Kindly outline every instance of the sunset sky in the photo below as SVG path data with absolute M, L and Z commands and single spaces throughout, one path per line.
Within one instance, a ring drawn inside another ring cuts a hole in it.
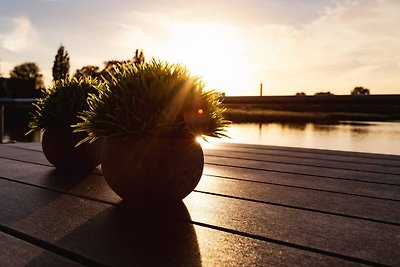
M 186 64 L 193 74 L 202 75 L 209 88 L 215 88 L 229 95 L 258 95 L 260 81 L 264 86 L 265 95 L 291 95 L 301 91 L 310 94 L 321 91 L 330 91 L 335 94 L 348 94 L 356 86 L 368 87 L 373 94 L 400 94 L 400 1 L 396 0 L 206 0 L 199 1 L 181 0 L 155 1 L 113 0 L 0 0 L 0 71 L 5 77 L 14 66 L 26 62 L 36 62 L 42 70 L 47 85 L 51 85 L 51 70 L 58 47 L 63 44 L 70 55 L 71 73 L 85 65 L 101 65 L 104 60 L 132 58 L 137 47 L 143 49 L 147 59 L 153 58 Z

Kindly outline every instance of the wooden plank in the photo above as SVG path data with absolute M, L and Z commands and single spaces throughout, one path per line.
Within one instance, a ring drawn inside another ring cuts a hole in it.
M 398 226 L 387 225 L 313 212 L 243 201 L 196 193 L 192 193 L 185 200 L 193 220 L 209 224 L 240 231 L 276 240 L 280 240 L 291 243 L 323 250 L 391 265 L 395 265 L 400 257 L 400 239 Z
M 0 232 L 0 266 L 6 267 L 10 266 L 61 266 L 59 267 L 68 266 L 84 266 L 80 264 L 58 255 L 50 252 L 45 249 L 39 247 L 4 233 Z
M 324 191 L 339 193 L 349 194 L 379 198 L 394 200 L 400 200 L 400 195 L 398 192 L 400 186 L 389 185 L 385 184 L 373 183 L 362 181 L 356 181 L 350 180 L 316 176 L 305 175 L 289 173 L 268 171 L 257 170 L 214 165 L 206 165 L 203 174 L 234 179 L 249 181 L 264 184 L 270 184 L 294 187 Z
M 287 150 L 282 146 L 282 150 L 276 149 L 268 149 L 268 147 L 263 149 L 264 146 L 259 146 L 255 148 L 248 146 L 244 144 L 234 146 L 226 145 L 213 144 L 209 146 L 206 146 L 205 151 L 209 150 L 211 151 L 216 150 L 230 152 L 237 152 L 246 153 L 250 155 L 264 155 L 276 157 L 276 156 L 283 157 L 293 157 L 301 159 L 320 159 L 326 161 L 328 161 L 368 164 L 382 166 L 400 166 L 400 156 L 391 156 L 391 159 L 382 158 L 376 157 L 374 158 L 368 157 L 369 153 L 364 157 L 361 156 L 365 154 L 351 153 L 343 152 L 338 155 L 334 152 L 329 151 L 323 152 L 317 152 L 313 149 L 303 149 L 300 151 Z
M 285 163 L 281 163 L 261 162 L 249 160 L 236 159 L 206 156 L 206 164 L 220 166 L 235 167 L 254 170 L 263 170 L 277 172 L 291 173 L 301 175 L 305 175 L 318 176 L 326 178 L 335 178 L 347 180 L 362 181 L 384 184 L 395 185 L 400 185 L 400 179 L 399 175 L 368 172 L 366 171 L 356 171 L 318 167 L 298 165 L 294 165 Z M 23 161 L 34 162 L 40 164 L 51 166 L 45 158 L 43 154 L 39 152 L 35 152 L 27 150 L 21 150 L 11 148 L 13 147 L 5 146 L 8 148 L 0 150 L 0 157 L 4 158 L 19 159 Z M 37 155 L 33 153 L 39 153 Z
M 232 166 L 256 170 L 263 170 L 307 175 L 324 177 L 342 179 L 350 180 L 371 182 L 385 184 L 389 184 L 400 185 L 400 179 L 399 175 L 375 173 L 364 171 L 358 171 L 335 169 L 320 167 L 307 166 L 287 164 L 280 163 L 260 162 L 249 160 L 225 158 L 208 156 L 205 159 L 206 164 L 210 164 L 220 166 Z
M 158 265 L 191 266 L 211 265 L 224 266 L 239 266 L 326 265 L 354 266 L 354 262 L 346 260 L 260 240 L 184 222 L 190 220 L 190 215 L 183 205 L 167 212 L 169 217 L 174 216 L 182 221 L 165 218 L 111 205 L 60 194 L 46 190 L 8 181 L 0 181 L 2 192 L 0 196 L 0 207 L 3 212 L 0 218 L 0 223 L 21 231 L 33 237 L 93 259 L 102 264 L 114 266 Z
M 5 146 L 20 148 L 26 150 L 31 150 L 42 151 L 42 146 L 40 142 L 16 142 L 18 143 L 2 144 Z
M 286 163 L 270 162 L 263 162 L 248 160 L 227 158 L 221 157 L 206 156 L 205 160 L 206 164 L 217 165 L 233 166 L 245 168 L 256 169 L 271 171 L 291 173 L 299 174 L 343 179 L 359 181 L 363 181 L 386 184 L 393 184 L 400 185 L 400 179 L 399 175 L 393 174 L 374 173 L 369 171 L 355 171 L 339 169 L 290 164 Z M 0 150 L 0 157 L 5 158 L 19 159 L 25 161 L 33 162 L 50 166 L 52 165 L 47 161 L 42 153 L 26 150 L 15 149 L 8 145 Z M 33 154 L 31 153 L 37 153 L 40 155 Z
M 384 223 L 393 223 L 400 227 L 400 201 L 387 200 L 328 192 L 275 185 L 252 183 L 245 181 L 241 181 L 208 176 L 203 176 L 200 182 L 196 188 L 197 191 L 230 197 L 237 198 L 274 205 L 314 211 L 316 212 L 332 214 L 343 216 L 362 218 L 369 220 L 375 220 Z M 400 196 L 400 186 L 397 191 Z
M 355 181 L 343 179 L 338 180 L 334 178 L 304 175 L 289 173 L 248 169 L 237 167 L 218 166 L 212 165 L 205 165 L 204 174 L 209 175 L 220 176 L 228 178 L 280 185 L 327 191 L 350 194 L 395 200 L 400 200 L 400 196 L 398 193 L 398 187 L 386 184 L 372 183 L 360 181 Z M 14 175 L 20 176 L 24 176 L 30 173 L 40 172 L 40 168 L 34 168 L 19 166 L 21 161 L 14 159 L 13 163 L 5 159 L 0 159 L 1 164 L 8 163 Z M 39 161 L 41 165 L 42 159 L 36 160 L 36 156 L 43 157 L 43 155 L 38 155 L 34 153 L 28 153 L 23 157 L 25 162 L 31 162 L 32 164 Z M 101 175 L 101 170 L 99 166 L 94 172 Z M 0 168 L 0 176 L 2 171 L 7 172 L 5 168 Z M 49 163 L 44 165 L 54 169 Z M 17 154 L 12 157 L 7 158 L 17 158 Z
M 258 160 L 253 162 L 252 166 L 255 165 L 260 166 L 261 163 L 266 168 L 272 164 L 277 163 L 282 164 L 278 166 L 291 165 L 302 167 L 313 167 L 320 168 L 331 167 L 330 169 L 340 173 L 343 173 L 340 171 L 352 170 L 364 172 L 366 171 L 370 172 L 374 172 L 377 174 L 391 173 L 395 175 L 400 175 L 400 164 L 399 167 L 385 165 L 371 165 L 355 163 L 351 163 L 331 162 L 323 160 L 297 159 L 292 157 L 288 158 L 288 157 L 273 158 L 269 156 L 262 155 L 232 152 L 228 154 L 223 151 L 215 149 L 205 149 L 207 163 L 215 163 L 216 160 L 221 159 L 221 164 L 232 159 L 250 161 L 253 159 Z M 7 145 L 0 150 L 0 157 L 17 159 L 31 161 L 32 163 L 32 157 L 28 158 L 32 151 L 18 147 Z M 40 156 L 34 158 L 34 162 L 51 166 L 51 165 L 46 159 L 42 153 Z M 282 166 L 281 169 L 285 169 Z
M 273 156 L 292 157 L 308 159 L 320 159 L 326 161 L 334 161 L 352 163 L 370 164 L 375 165 L 400 167 L 400 155 L 373 154 L 369 153 L 351 152 L 328 150 L 297 148 L 276 146 L 254 145 L 245 144 L 227 143 L 222 142 L 214 144 L 210 147 L 203 148 L 206 154 L 209 151 L 225 151 L 247 153 L 251 155 L 258 155 L 256 154 Z M 41 143 L 16 143 L 14 144 L 3 144 L 2 147 L 11 147 L 25 150 L 42 151 Z
M 52 166 L 45 157 L 42 151 L 41 150 L 33 151 L 29 149 L 24 149 L 12 146 L 13 145 L 0 145 L 0 157 L 4 158 L 13 159 L 17 159 L 21 161 L 26 161 L 39 164 L 44 165 Z
M 267 240 L 283 242 L 287 243 L 291 246 L 316 249 L 327 252 L 372 261 L 378 261 L 389 265 L 394 264 L 394 259 L 400 258 L 400 236 L 398 235 L 399 227 L 379 223 L 360 220 L 296 209 L 265 204 L 194 192 L 185 199 L 185 203 L 194 222 L 211 227 L 233 231 Z M 118 202 L 118 198 L 105 185 L 104 181 L 98 177 L 94 179 L 92 175 L 91 183 L 71 181 L 72 185 L 67 186 L 65 192 L 80 195 L 85 195 L 92 198 L 98 198 L 97 192 L 103 192 L 103 197 L 108 191 L 105 201 Z M 54 172 L 52 181 L 61 181 L 61 177 L 57 179 L 58 174 Z M 95 190 L 85 188 L 89 183 Z M 48 177 L 44 177 L 44 183 L 48 183 Z M 54 182 L 47 185 L 53 186 L 58 183 Z M 64 182 L 66 187 L 69 180 Z
M 280 163 L 316 167 L 323 167 L 335 169 L 362 171 L 377 173 L 400 175 L 400 160 L 397 165 L 393 165 L 372 164 L 368 164 L 364 162 L 357 162 L 339 161 L 327 160 L 321 157 L 307 158 L 302 157 L 300 158 L 293 156 L 285 156 L 260 154 L 256 154 L 247 152 L 240 152 L 227 150 L 211 149 L 205 150 L 205 155 L 214 157 L 229 158 L 258 161 L 259 162 Z
M 279 146 L 265 145 L 244 144 L 236 143 L 232 143 L 234 142 L 226 143 L 222 142 L 217 145 L 222 146 L 242 148 L 248 148 L 257 149 L 262 151 L 269 150 L 284 151 L 291 152 L 310 153 L 322 155 L 331 155 L 348 157 L 355 158 L 378 159 L 399 161 L 400 155 L 379 154 L 373 153 L 346 151 L 319 149 L 312 148 L 292 147 Z
M 333 192 L 328 192 L 321 190 L 312 190 L 305 188 L 290 187 L 283 185 L 253 183 L 246 180 L 231 179 L 222 177 L 204 175 L 195 190 L 206 193 L 217 194 L 235 198 L 242 198 L 256 202 L 263 202 L 267 204 L 287 206 L 295 208 L 313 210 L 318 212 L 335 214 L 352 217 L 356 217 L 396 224 L 400 224 L 400 199 L 396 201 L 392 199 L 384 199 L 380 194 L 380 198 L 374 197 Z M 17 162 L 0 159 L 0 164 L 7 167 L 2 171 L 0 169 L 0 176 L 6 177 L 23 182 L 37 184 L 43 186 L 51 186 L 51 188 L 58 190 L 62 190 L 65 185 L 64 181 L 73 179 L 80 183 L 86 174 L 77 174 L 53 171 L 49 168 L 44 166 L 36 166 L 34 171 L 30 171 L 32 166 L 21 164 Z M 101 179 L 95 176 L 84 180 L 85 188 L 92 188 L 91 184 L 93 179 Z M 400 196 L 400 186 L 395 188 L 391 187 L 385 189 L 397 196 Z M 39 176 L 48 177 L 47 182 L 43 184 L 43 179 Z M 235 172 L 235 174 L 240 176 L 240 172 Z M 344 185 L 345 189 L 350 185 Z M 104 183 L 101 188 L 106 187 Z M 83 195 L 88 195 L 84 191 Z M 106 197 L 102 194 L 103 199 Z

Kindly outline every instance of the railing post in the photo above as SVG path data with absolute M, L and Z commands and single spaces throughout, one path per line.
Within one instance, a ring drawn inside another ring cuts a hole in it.
M 0 106 L 0 144 L 3 143 L 4 131 L 4 106 L 2 103 Z

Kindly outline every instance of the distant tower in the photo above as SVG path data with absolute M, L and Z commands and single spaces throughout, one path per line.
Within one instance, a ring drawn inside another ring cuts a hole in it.
M 260 96 L 263 96 L 263 84 L 261 81 L 260 86 Z

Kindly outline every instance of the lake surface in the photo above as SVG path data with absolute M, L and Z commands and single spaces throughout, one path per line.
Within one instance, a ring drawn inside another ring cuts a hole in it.
M 260 124 L 256 123 L 236 124 L 232 124 L 228 130 L 228 134 L 232 139 L 225 139 L 223 141 L 240 143 L 270 145 L 296 147 L 312 148 L 376 153 L 400 155 L 400 122 L 341 122 L 337 124 L 314 124 L 312 123 L 298 124 L 266 123 Z
M 343 122 L 336 124 L 321 124 L 307 123 L 303 124 L 263 123 L 232 124 L 228 129 L 227 133 L 232 139 L 223 138 L 222 141 L 230 142 L 254 144 L 297 147 L 325 149 L 347 151 L 365 152 L 387 154 L 400 155 L 400 122 Z M 11 137 L 6 134 L 5 141 L 12 140 L 34 142 L 40 142 L 40 136 L 38 133 L 32 136 L 25 136 L 26 129 L 15 128 L 9 130 Z M 219 139 L 208 138 L 211 145 L 215 142 L 219 142 Z M 209 144 L 203 143 L 204 147 Z

